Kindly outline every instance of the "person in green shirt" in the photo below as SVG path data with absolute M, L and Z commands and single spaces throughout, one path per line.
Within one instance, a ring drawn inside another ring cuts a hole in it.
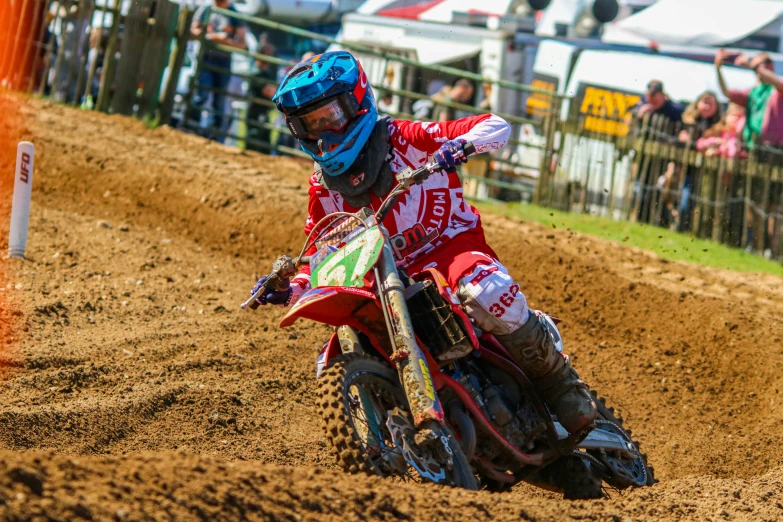
M 773 63 L 768 53 L 760 53 L 751 58 L 740 52 L 730 52 L 722 49 L 716 54 L 715 63 L 720 87 L 725 96 L 731 101 L 745 108 L 746 114 L 746 124 L 743 134 L 743 140 L 750 145 L 760 144 L 777 146 L 783 143 L 783 80 L 773 72 Z M 759 82 L 752 88 L 741 90 L 728 88 L 721 72 L 721 65 L 732 57 L 735 65 L 754 70 Z

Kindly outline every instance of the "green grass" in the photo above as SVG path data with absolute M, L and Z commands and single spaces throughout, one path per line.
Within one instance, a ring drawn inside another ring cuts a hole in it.
M 538 223 L 548 227 L 569 230 L 594 236 L 654 252 L 664 258 L 743 272 L 761 272 L 783 277 L 783 265 L 777 262 L 720 244 L 652 226 L 621 221 L 590 215 L 569 213 L 528 204 L 505 204 L 480 202 L 476 204 L 481 211 Z

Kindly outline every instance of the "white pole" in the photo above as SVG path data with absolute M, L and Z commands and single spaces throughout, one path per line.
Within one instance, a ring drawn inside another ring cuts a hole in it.
M 27 238 L 33 178 L 34 158 L 34 144 L 24 141 L 18 144 L 14 188 L 9 237 L 9 257 L 24 257 Z

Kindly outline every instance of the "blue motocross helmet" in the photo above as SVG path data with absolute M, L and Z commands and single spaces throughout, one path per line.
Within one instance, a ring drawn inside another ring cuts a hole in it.
M 287 124 L 294 137 L 300 140 L 302 149 L 312 157 L 328 176 L 338 176 L 344 172 L 354 163 L 370 137 L 378 117 L 375 99 L 366 74 L 357 60 L 347 51 L 335 51 L 315 56 L 294 66 L 284 79 L 272 100 L 285 116 Z

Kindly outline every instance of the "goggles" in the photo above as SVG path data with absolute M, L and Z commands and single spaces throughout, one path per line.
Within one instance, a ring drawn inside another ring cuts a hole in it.
M 323 102 L 303 109 L 287 117 L 286 122 L 294 138 L 301 140 L 317 140 L 321 133 L 329 131 L 337 133 L 341 132 L 354 120 L 358 113 L 359 106 L 353 93 L 344 93 L 334 97 L 330 98 Z

